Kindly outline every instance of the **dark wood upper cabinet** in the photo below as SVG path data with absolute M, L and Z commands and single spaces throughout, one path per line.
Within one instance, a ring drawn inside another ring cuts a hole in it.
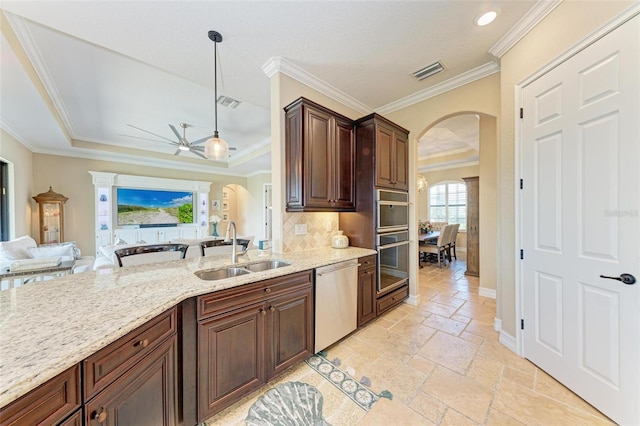
M 360 145 L 360 138 L 373 138 L 373 142 L 375 159 L 375 181 L 374 183 L 377 188 L 385 188 L 399 190 L 408 190 L 408 131 L 398 126 L 384 118 L 376 114 L 372 114 L 357 121 L 356 126 L 358 130 L 358 137 Z M 366 127 L 371 127 L 366 131 L 360 131 Z
M 300 98 L 285 108 L 285 127 L 286 189 L 287 211 L 336 211 L 340 212 L 355 211 L 355 195 L 354 164 L 355 142 L 353 121 L 304 98 Z

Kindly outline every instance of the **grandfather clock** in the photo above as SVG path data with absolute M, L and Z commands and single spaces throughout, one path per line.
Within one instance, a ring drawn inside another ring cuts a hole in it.
M 56 243 L 64 241 L 64 204 L 68 198 L 53 191 L 51 185 L 49 191 L 32 197 L 38 205 L 39 211 L 39 240 L 40 244 Z

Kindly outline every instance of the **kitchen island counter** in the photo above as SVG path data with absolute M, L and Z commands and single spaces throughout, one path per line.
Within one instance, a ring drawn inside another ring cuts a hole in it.
M 196 271 L 232 265 L 228 256 L 205 257 L 82 273 L 48 281 L 38 282 L 0 292 L 0 404 L 1 408 L 47 381 L 170 308 L 188 298 L 373 254 L 374 250 L 349 247 L 344 249 L 325 248 L 260 257 L 257 250 L 250 250 L 247 255 L 240 258 L 240 265 L 264 260 L 277 259 L 292 263 L 288 266 L 215 281 L 204 281 L 194 275 Z

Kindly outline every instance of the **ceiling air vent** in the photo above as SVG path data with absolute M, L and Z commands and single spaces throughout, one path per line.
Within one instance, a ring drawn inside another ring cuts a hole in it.
M 418 80 L 423 80 L 444 70 L 442 63 L 438 61 L 412 73 L 413 76 Z
M 218 97 L 217 102 L 220 105 L 234 109 L 239 105 L 240 105 L 241 101 L 222 95 Z

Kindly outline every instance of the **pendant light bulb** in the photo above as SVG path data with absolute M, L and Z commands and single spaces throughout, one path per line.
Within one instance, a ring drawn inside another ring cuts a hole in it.
M 228 159 L 229 155 L 229 148 L 228 144 L 224 140 L 220 138 L 217 131 L 214 131 L 213 137 L 208 139 L 205 143 L 205 150 L 204 155 L 209 159 L 215 160 L 219 161 Z

